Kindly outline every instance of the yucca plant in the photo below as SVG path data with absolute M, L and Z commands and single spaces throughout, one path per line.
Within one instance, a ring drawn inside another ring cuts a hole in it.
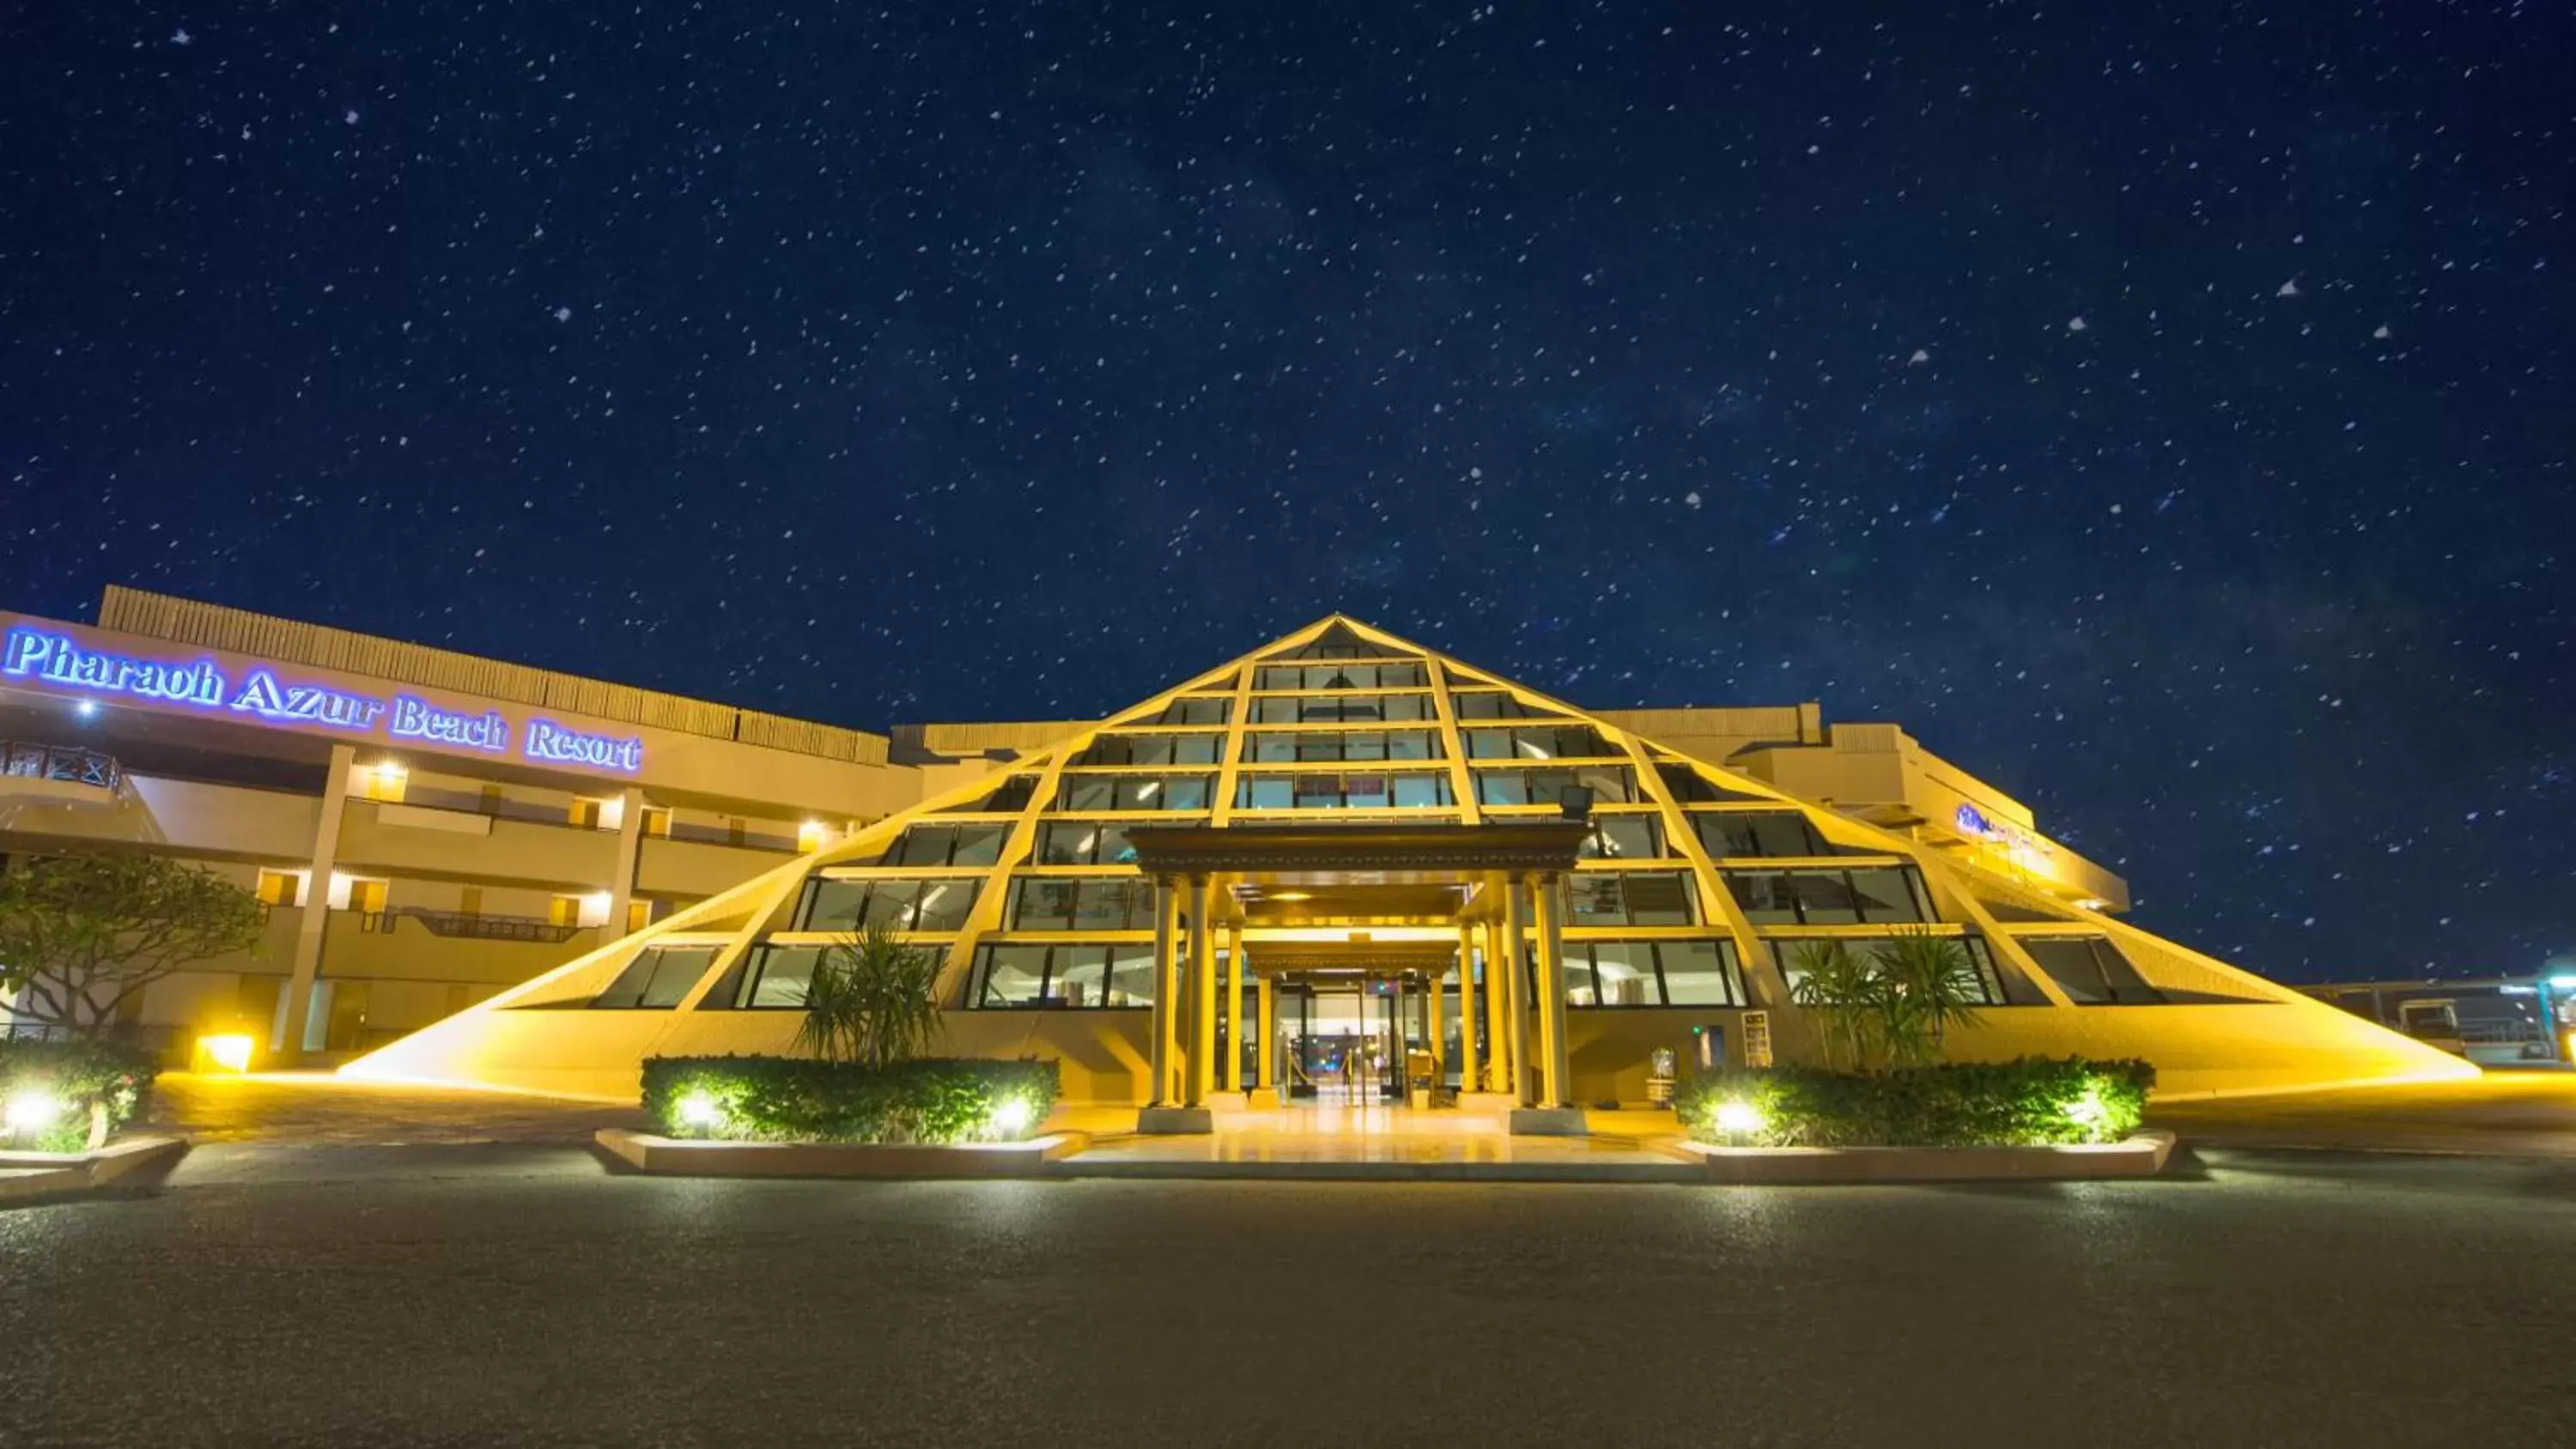
M 1790 961 L 1800 975 L 1792 991 L 1793 1002 L 1810 1013 L 1816 1025 L 1827 1068 L 1866 1070 L 1873 1064 L 1883 1019 L 1884 989 L 1874 962 L 1853 952 L 1842 940 L 1828 939 L 1797 943 L 1790 949 Z
M 826 1059 L 881 1067 L 923 1056 L 937 1038 L 941 1014 L 934 990 L 942 959 L 937 951 L 905 942 L 891 926 L 875 921 L 827 948 L 816 960 L 808 985 L 804 1014 L 796 1039 L 798 1049 Z
M 1977 1024 L 1975 1007 L 1985 1001 L 1985 992 L 1967 948 L 1956 938 L 1937 935 L 1922 927 L 1899 928 L 1874 953 L 1882 1036 L 1896 1065 L 1920 1065 L 1940 1059 L 1949 1029 Z

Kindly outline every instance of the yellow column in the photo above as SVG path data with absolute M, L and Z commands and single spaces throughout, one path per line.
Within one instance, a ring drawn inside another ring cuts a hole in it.
M 1523 935 L 1525 879 L 1512 877 L 1503 895 L 1504 913 L 1501 925 L 1510 1047 L 1510 1092 L 1524 1105 L 1529 1105 L 1528 1069 L 1531 1060 L 1528 1041 L 1529 983 L 1524 957 Z
M 1501 929 L 1498 921 L 1488 920 L 1480 925 L 1485 941 L 1485 961 L 1488 1052 L 1486 1090 L 1499 1093 L 1511 1090 L 1511 1079 L 1507 973 L 1508 961 L 1501 947 Z
M 1476 1037 L 1478 1016 L 1475 972 L 1474 927 L 1461 925 L 1459 946 L 1461 1057 L 1460 1092 L 1473 1093 L 1482 1090 L 1479 1053 Z
M 1177 902 L 1168 877 L 1158 875 L 1153 880 L 1155 924 L 1154 959 L 1155 982 L 1151 1034 L 1152 1106 L 1173 1106 L 1177 1102 L 1175 1067 L 1178 1059 L 1177 1013 L 1181 1002 L 1174 970 L 1173 920 Z
M 1229 927 L 1226 934 L 1228 999 L 1227 1026 L 1227 1045 L 1224 1057 L 1221 1089 L 1230 1092 L 1244 1090 L 1243 1047 L 1246 1039 L 1245 996 L 1245 975 L 1240 927 Z
M 1204 875 L 1190 878 L 1189 931 L 1192 1028 L 1189 1071 L 1189 1087 L 1184 1106 L 1203 1107 L 1215 1084 L 1216 974 L 1212 912 L 1212 880 Z
M 1276 1027 L 1275 989 L 1272 981 L 1266 977 L 1256 979 L 1259 1020 L 1259 1034 L 1256 1053 L 1256 1086 L 1266 1093 L 1275 1089 Z
M 1427 1003 L 1427 1044 L 1432 1060 L 1432 1089 L 1435 1096 L 1442 1086 L 1446 1068 L 1444 1002 L 1445 987 L 1443 973 L 1433 972 L 1429 978 Z
M 1562 972 L 1561 906 L 1557 898 L 1557 879 L 1553 874 L 1535 878 L 1530 882 L 1531 904 L 1538 935 L 1537 987 L 1540 997 L 1536 1012 L 1538 1028 L 1541 1108 L 1559 1108 L 1566 1105 L 1566 1068 L 1564 1000 L 1565 994 Z

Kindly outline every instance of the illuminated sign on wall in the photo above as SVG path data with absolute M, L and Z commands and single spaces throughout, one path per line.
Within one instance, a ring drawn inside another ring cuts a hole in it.
M 89 648 L 67 635 L 15 625 L 0 643 L 0 676 L 33 679 L 69 688 L 177 704 L 276 723 L 312 724 L 391 739 L 470 749 L 496 755 L 510 753 L 515 729 L 497 710 L 463 715 L 406 693 L 389 700 L 282 678 L 271 666 L 252 666 L 236 684 L 211 658 L 179 663 L 130 657 Z M 529 721 L 519 753 L 528 760 L 635 773 L 642 765 L 641 737 L 591 734 L 538 717 Z
M 1964 835 L 1998 843 L 2016 850 L 2026 850 L 2043 856 L 2053 854 L 2054 847 L 2036 834 L 2011 824 L 1990 819 L 1971 804 L 1962 802 L 1957 808 L 1954 817 L 1958 829 Z

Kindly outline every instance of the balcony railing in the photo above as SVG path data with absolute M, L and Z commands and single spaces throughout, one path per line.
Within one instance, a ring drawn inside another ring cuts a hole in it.
M 122 774 L 116 759 L 81 747 L 38 742 L 0 741 L 0 777 L 33 778 L 80 784 L 115 790 Z
M 402 919 L 414 920 L 435 936 L 527 942 L 560 945 L 587 928 L 545 919 L 435 911 L 414 907 L 404 907 L 391 910 L 359 913 L 361 932 L 372 934 L 391 933 Z

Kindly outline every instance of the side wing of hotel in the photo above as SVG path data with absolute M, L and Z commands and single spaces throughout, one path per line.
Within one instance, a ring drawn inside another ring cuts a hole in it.
M 941 952 L 948 1052 L 1059 1060 L 1069 1101 L 1195 1107 L 1351 1088 L 1355 1043 L 1375 1043 L 1466 1098 L 1548 1107 L 1645 1102 L 1694 1065 L 1810 1059 L 1816 1046 L 1794 997 L 1805 942 L 1926 930 L 1960 940 L 1987 1004 L 1946 1043 L 1951 1058 L 2146 1057 L 2174 1096 L 2471 1074 L 2467 1062 L 2124 922 L 2125 883 L 2040 833 L 2027 810 L 1884 724 L 1825 725 L 1817 707 L 1588 711 L 1344 616 L 1320 621 L 1097 722 L 918 726 L 881 737 L 116 589 L 97 628 L 2 615 L 0 849 L 153 849 L 200 859 L 256 884 L 277 915 L 268 950 L 161 983 L 136 1021 L 182 1054 L 192 1036 L 248 1029 L 276 1060 L 346 1061 L 349 1075 L 634 1099 L 644 1057 L 787 1051 L 817 957 L 857 926 L 881 923 Z

